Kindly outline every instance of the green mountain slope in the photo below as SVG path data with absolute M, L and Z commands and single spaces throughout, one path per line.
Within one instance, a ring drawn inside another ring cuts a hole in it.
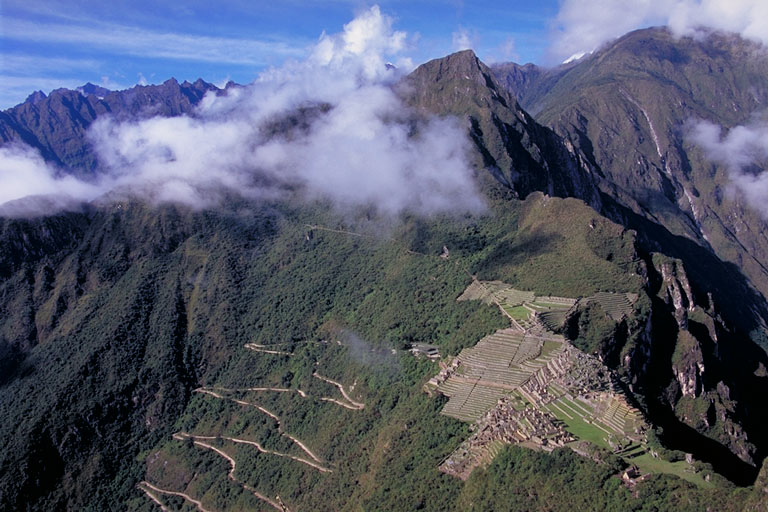
M 757 394 L 746 392 L 737 399 L 742 405 L 728 413 L 715 414 L 715 409 L 725 411 L 733 398 L 732 389 L 750 390 L 765 386 L 760 379 L 734 370 L 746 366 L 756 370 L 755 362 L 766 358 L 746 334 L 763 332 L 766 315 L 765 299 L 754 288 L 739 265 L 722 261 L 707 244 L 699 244 L 678 232 L 661 217 L 632 209 L 637 203 L 622 190 L 621 182 L 595 160 L 586 135 L 580 139 L 567 136 L 564 141 L 532 120 L 502 88 L 486 67 L 470 52 L 462 52 L 425 64 L 409 77 L 406 98 L 410 104 L 433 113 L 466 117 L 485 166 L 508 161 L 508 169 L 525 168 L 521 182 L 509 182 L 503 175 L 489 185 L 492 194 L 502 194 L 507 187 L 524 196 L 534 190 L 581 198 L 614 220 L 637 231 L 640 252 L 648 256 L 647 268 L 652 296 L 658 296 L 656 310 L 670 316 L 667 321 L 655 316 L 648 328 L 654 334 L 631 348 L 619 340 L 601 344 L 604 357 L 624 373 L 660 420 L 667 417 L 668 434 L 684 443 L 689 437 L 708 444 L 694 434 L 699 431 L 723 444 L 747 462 L 756 463 L 763 459 L 764 431 L 761 426 L 765 414 Z M 731 333 L 726 338 L 715 333 L 715 329 L 689 329 L 689 318 L 697 311 L 705 311 L 720 326 Z M 542 84 L 558 84 L 551 91 L 580 91 L 575 85 L 552 81 L 552 74 L 541 77 Z M 659 251 L 680 261 L 674 264 L 651 261 L 650 254 Z M 581 69 L 579 64 L 565 69 L 563 78 L 579 72 L 591 79 L 596 76 Z M 747 432 L 727 426 L 734 421 L 748 426 Z M 712 444 L 710 450 L 727 460 L 730 456 Z M 675 360 L 677 354 L 693 351 L 700 355 Z M 611 143 L 631 147 L 634 142 L 618 138 Z M 542 85 L 533 83 L 528 90 L 541 90 Z M 687 383 L 692 377 L 699 383 L 692 388 Z M 710 418 L 701 420 L 702 411 L 709 411 Z M 626 149 L 615 147 L 617 154 L 627 154 Z M 678 341 L 680 331 L 690 342 Z M 561 98 L 572 99 L 574 95 L 563 92 Z M 591 99 L 591 91 L 584 91 L 584 98 Z M 648 52 L 655 55 L 660 52 L 654 48 Z M 676 341 L 663 343 L 664 338 Z
M 493 215 L 484 219 L 421 221 L 413 218 L 381 237 L 378 226 L 335 218 L 315 209 L 257 208 L 243 203 L 230 211 L 198 213 L 125 204 L 73 217 L 82 230 L 74 245 L 42 256 L 30 250 L 3 283 L 3 295 L 19 298 L 6 307 L 4 333 L 16 326 L 16 341 L 33 340 L 19 350 L 18 370 L 3 386 L 3 468 L 2 488 L 4 508 L 150 509 L 153 503 L 136 487 L 141 481 L 196 497 L 217 510 L 255 509 L 264 504 L 227 475 L 228 463 L 211 450 L 172 438 L 173 432 L 258 441 L 265 449 L 307 458 L 261 411 L 196 391 L 202 386 L 223 396 L 257 404 L 282 417 L 283 430 L 300 440 L 334 472 L 326 474 L 286 457 L 259 454 L 254 448 L 223 440 L 207 441 L 238 460 L 237 478 L 267 496 L 278 495 L 295 509 L 398 508 L 459 508 L 461 484 L 437 471 L 437 466 L 468 434 L 462 424 L 438 415 L 443 402 L 424 395 L 420 387 L 435 371 L 435 365 L 392 350 L 416 342 L 436 343 L 444 354 L 454 354 L 506 323 L 495 308 L 455 300 L 471 280 L 469 272 L 560 295 L 588 295 L 600 290 L 645 292 L 631 232 L 620 245 L 612 241 L 623 231 L 577 200 L 552 199 L 534 193 L 524 202 L 506 200 L 493 203 Z M 314 372 L 343 383 L 352 398 L 366 405 L 361 411 L 343 408 L 319 398 L 345 399 L 337 390 L 313 377 Z M 314 399 L 267 392 L 225 391 L 257 387 L 303 389 Z M 5 233 L 14 233 L 16 224 L 24 222 L 27 233 L 50 230 L 45 221 L 5 221 Z M 603 494 L 612 469 L 602 476 L 582 492 Z M 617 502 L 640 506 L 626 491 L 618 491 Z M 294 357 L 247 349 L 251 342 Z M 683 485 L 683 492 L 699 496 L 695 488 Z M 716 491 L 723 500 L 728 488 Z M 451 255 L 442 259 L 443 245 Z M 25 327 L 16 320 L 30 318 Z
M 432 114 L 455 116 L 468 122 L 471 137 L 477 150 L 477 164 L 492 176 L 502 185 L 522 198 L 534 190 L 562 197 L 577 197 L 598 209 L 600 200 L 595 178 L 577 153 L 550 130 L 533 120 L 495 78 L 491 70 L 477 58 L 471 49 L 423 64 L 407 77 L 401 85 L 401 93 L 406 103 L 414 108 Z
M 76 212 L 31 219 L 0 219 L 0 349 L 4 358 L 0 386 L 0 509 L 155 510 L 159 501 L 168 509 L 247 510 L 435 510 L 498 509 L 504 496 L 508 507 L 565 510 L 579 502 L 589 509 L 648 510 L 648 498 L 657 509 L 697 509 L 714 504 L 726 511 L 761 502 L 762 486 L 739 488 L 714 474 L 709 488 L 700 488 L 671 476 L 656 475 L 628 490 L 617 476 L 622 466 L 608 452 L 582 458 L 565 449 L 550 455 L 509 447 L 465 483 L 439 472 L 437 467 L 470 434 L 468 425 L 439 414 L 445 399 L 427 396 L 421 386 L 438 371 L 437 363 L 413 357 L 404 350 L 416 342 L 435 344 L 443 355 L 453 355 L 509 323 L 497 308 L 474 301 L 455 301 L 474 279 L 503 281 L 517 288 L 555 296 L 579 297 L 607 291 L 639 295 L 631 315 L 615 319 L 597 306 L 569 312 L 566 333 L 579 347 L 596 351 L 657 430 L 655 445 L 663 458 L 685 458 L 680 448 L 698 459 L 688 470 L 717 470 L 739 484 L 750 485 L 766 452 L 764 399 L 768 358 L 731 323 L 723 296 L 753 301 L 731 276 L 738 275 L 701 246 L 650 221 L 639 234 L 600 215 L 593 207 L 607 210 L 604 178 L 583 151 L 530 118 L 470 51 L 425 64 L 399 87 L 404 100 L 423 114 L 454 115 L 465 121 L 474 142 L 477 177 L 488 196 L 489 212 L 483 217 L 381 220 L 334 214 L 328 204 L 250 202 L 234 198 L 216 210 L 192 211 L 180 207 L 108 202 Z M 655 247 L 641 238 L 654 230 L 661 234 Z M 705 267 L 723 272 L 713 280 L 701 274 Z
M 674 235 L 684 237 L 709 250 L 722 260 L 735 264 L 764 296 L 768 293 L 768 249 L 763 234 L 766 222 L 737 195 L 732 194 L 727 170 L 722 166 L 712 164 L 689 139 L 690 122 L 707 120 L 728 128 L 748 122 L 754 113 L 761 111 L 768 97 L 765 81 L 768 74 L 768 57 L 754 44 L 734 36 L 713 34 L 703 39 L 675 38 L 664 29 L 645 29 L 628 34 L 594 54 L 573 64 L 551 70 L 507 64 L 495 68 L 496 73 L 538 120 L 572 142 L 605 177 L 601 185 L 605 193 L 616 199 L 622 208 L 604 211 L 612 218 L 642 231 L 639 225 L 632 225 L 631 216 L 636 215 L 663 227 Z

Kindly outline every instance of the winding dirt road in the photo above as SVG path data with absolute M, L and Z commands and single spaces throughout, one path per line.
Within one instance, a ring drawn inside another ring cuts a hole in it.
M 263 345 L 256 344 L 252 343 L 248 343 L 243 346 L 248 349 L 257 352 L 272 354 L 279 355 L 293 356 L 294 354 L 292 352 L 288 352 L 276 350 L 272 350 Z
M 256 408 L 256 409 L 274 419 L 277 424 L 279 433 L 293 442 L 310 457 L 321 464 L 323 459 L 318 458 L 307 446 L 296 438 L 284 432 L 280 418 L 275 414 L 260 405 L 233 398 L 223 396 L 214 391 L 203 388 L 199 388 L 194 391 L 197 392 L 204 393 L 219 399 L 232 401 L 241 405 Z
M 361 408 L 345 402 L 343 402 L 339 400 L 327 397 L 321 397 L 320 400 L 336 404 L 347 409 L 354 410 L 361 410 Z
M 342 384 L 329 378 L 322 376 L 316 372 L 312 375 L 320 380 L 321 380 L 331 384 L 337 387 L 340 391 L 346 401 L 355 409 L 360 410 L 365 407 L 365 403 L 358 402 L 351 398 L 347 393 L 344 388 Z
M 296 388 L 286 388 L 264 387 L 236 388 L 216 387 L 211 388 L 214 390 L 229 392 L 295 392 L 301 396 L 302 398 L 306 398 L 308 396 L 306 392 Z M 198 389 L 204 389 L 203 387 Z
M 201 502 L 184 493 L 160 488 L 151 484 L 146 481 L 139 482 L 139 487 L 156 503 L 160 506 L 163 511 L 168 511 L 161 501 L 147 489 L 145 487 L 159 493 L 181 497 L 192 503 L 202 512 L 212 512 L 209 510 L 204 508 Z
M 161 508 L 162 512 L 171 512 L 157 496 L 148 488 L 141 484 L 145 483 L 144 482 L 137 484 L 137 488 L 141 490 L 154 502 Z
M 264 448 L 259 442 L 226 436 L 207 436 L 190 434 L 186 432 L 179 432 L 173 435 L 175 439 L 190 438 L 194 440 L 196 439 L 211 440 L 224 440 L 236 443 L 250 445 L 255 447 L 262 453 L 288 458 L 307 465 L 326 473 L 332 472 L 332 470 L 309 460 L 296 456 Z
M 240 481 L 235 477 L 236 461 L 224 451 L 199 439 L 217 439 L 216 437 L 200 436 L 193 436 L 186 433 L 180 432 L 173 435 L 174 439 L 183 440 L 187 438 L 191 438 L 194 444 L 213 451 L 227 460 L 230 466 L 230 470 L 228 473 L 228 478 L 248 491 L 257 498 L 268 504 L 280 512 L 288 511 L 288 508 L 272 500 L 260 493 L 254 488 Z

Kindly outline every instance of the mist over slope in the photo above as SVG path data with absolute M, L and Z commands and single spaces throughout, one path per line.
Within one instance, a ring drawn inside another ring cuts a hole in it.
M 81 179 L 92 177 L 97 167 L 95 148 L 87 141 L 86 132 L 97 117 L 115 115 L 123 119 L 158 116 L 176 116 L 191 113 L 206 93 L 219 91 L 216 87 L 201 80 L 192 83 L 186 82 L 180 84 L 174 79 L 169 79 L 161 85 L 138 86 L 126 91 L 95 90 L 87 85 L 79 90 L 58 89 L 46 96 L 40 91 L 33 94 L 23 103 L 0 113 L 0 139 L 4 146 L 21 146 L 20 152 L 30 151 L 23 146 L 29 146 L 35 150 L 52 166 Z
M 46 164 L 25 144 L 25 130 L 7 123 L 4 138 L 18 141 L 0 152 L 0 171 L 4 202 L 36 194 L 52 194 L 57 188 L 74 199 L 89 201 L 105 193 L 136 195 L 152 202 L 177 202 L 196 207 L 216 206 L 225 194 L 233 192 L 249 198 L 276 198 L 294 190 L 309 199 L 328 198 L 341 209 L 369 207 L 387 216 L 411 210 L 419 214 L 481 212 L 484 202 L 474 191 L 473 172 L 467 162 L 466 136 L 458 123 L 450 119 L 419 119 L 410 114 L 389 86 L 408 69 L 409 61 L 401 57 L 405 34 L 392 29 L 392 20 L 375 6 L 345 26 L 343 34 L 322 36 L 308 59 L 265 72 L 254 84 L 221 91 L 201 82 L 174 87 L 172 82 L 150 90 L 164 95 L 163 101 L 174 102 L 174 94 L 190 92 L 191 98 L 177 109 L 167 108 L 155 113 L 151 106 L 132 108 L 139 115 L 132 119 L 123 117 L 132 111 L 95 116 L 90 102 L 102 107 L 114 96 L 126 97 L 129 104 L 140 89 L 108 96 L 103 101 L 72 93 L 87 112 L 57 148 L 49 142 L 43 146 L 48 154 L 63 153 L 52 161 L 68 167 L 60 168 Z M 34 103 L 28 108 L 48 110 L 65 94 L 56 94 L 53 100 Z M 29 178 L 24 187 L 14 181 L 15 169 L 23 165 Z M 7 115 L 23 118 L 25 107 Z M 83 170 L 91 167 L 94 173 L 82 180 Z M 388 64 L 386 58 L 399 63 L 403 69 Z M 207 90 L 202 98 L 191 93 Z

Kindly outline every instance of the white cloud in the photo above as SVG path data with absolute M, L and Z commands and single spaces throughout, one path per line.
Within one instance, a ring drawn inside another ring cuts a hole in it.
M 452 33 L 452 47 L 454 51 L 460 51 L 474 48 L 476 43 L 476 37 L 473 37 L 470 33 L 466 28 L 460 27 L 458 30 Z
M 32 42 L 77 45 L 93 45 L 122 54 L 140 57 L 170 59 L 236 65 L 258 66 L 268 64 L 270 57 L 299 57 L 305 53 L 304 44 L 293 41 L 277 39 L 254 40 L 156 31 L 131 26 L 91 21 L 64 23 L 40 21 L 32 22 L 19 18 L 6 17 L 3 21 L 3 32 L 1 36 L 5 39 Z
M 689 135 L 690 140 L 703 149 L 708 158 L 727 167 L 731 182 L 744 197 L 749 205 L 758 210 L 764 217 L 768 219 L 768 173 L 765 169 L 768 162 L 768 121 L 756 121 L 750 124 L 734 127 L 724 135 L 720 126 L 706 121 L 700 121 L 692 125 Z
M 387 76 L 386 57 L 398 55 L 406 46 L 406 33 L 392 29 L 393 21 L 391 17 L 381 14 L 379 7 L 375 5 L 344 26 L 344 30 L 341 34 L 329 36 L 323 32 L 311 55 L 310 61 L 337 71 L 354 66 L 367 80 Z M 398 66 L 411 69 L 413 65 L 410 60 L 401 58 Z
M 101 192 L 136 194 L 155 202 L 174 201 L 201 208 L 215 205 L 232 191 L 250 199 L 273 198 L 295 193 L 308 199 L 330 199 L 341 209 L 373 206 L 380 214 L 395 215 L 407 211 L 420 214 L 477 212 L 485 208 L 467 161 L 468 143 L 466 128 L 454 119 L 421 120 L 407 110 L 389 85 L 409 68 L 409 60 L 402 55 L 407 35 L 392 28 L 392 20 L 374 6 L 346 25 L 342 33 L 322 36 L 307 60 L 267 71 L 249 87 L 230 89 L 225 96 L 207 95 L 193 116 L 161 117 L 127 122 L 105 117 L 94 123 L 88 133 L 101 161 L 100 179 L 93 186 L 67 180 L 66 191 L 76 196 L 81 185 L 83 199 L 91 199 L 94 188 Z M 10 194 L 6 201 L 24 194 L 53 193 L 58 182 L 49 168 L 42 193 L 34 187 Z M 390 59 L 401 65 L 396 71 L 385 66 Z M 35 173 L 46 176 L 38 156 Z
M 764 0 L 634 0 L 630 2 L 622 0 L 564 0 L 553 23 L 550 53 L 558 62 L 571 55 L 582 52 L 589 53 L 605 43 L 635 29 L 656 25 L 668 25 L 676 36 L 696 35 L 703 26 L 718 30 L 739 33 L 744 37 L 763 43 L 768 43 L 768 3 Z
M 85 200 L 91 200 L 100 195 L 103 191 L 100 187 L 83 182 L 71 176 L 62 175 L 54 168 L 47 164 L 38 152 L 27 146 L 17 145 L 0 146 L 0 204 L 27 196 L 36 195 L 60 195 Z

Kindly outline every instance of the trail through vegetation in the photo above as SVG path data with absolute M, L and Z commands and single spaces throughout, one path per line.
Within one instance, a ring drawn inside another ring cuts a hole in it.
M 293 356 L 294 354 L 292 352 L 288 352 L 269 349 L 266 345 L 261 345 L 253 343 L 248 343 L 243 346 L 248 349 L 257 352 L 279 355 Z
M 256 408 L 256 409 L 272 418 L 277 424 L 279 433 L 292 441 L 303 451 L 313 459 L 321 464 L 322 460 L 318 457 L 302 442 L 293 436 L 284 432 L 281 421 L 279 416 L 260 405 L 233 398 L 227 397 L 213 391 L 203 388 L 199 388 L 194 391 L 202 393 L 224 400 L 232 401 L 241 405 Z
M 194 436 L 181 432 L 173 435 L 174 439 L 181 440 L 188 438 L 192 439 L 194 444 L 213 451 L 227 460 L 230 465 L 230 470 L 228 473 L 228 478 L 242 487 L 259 499 L 270 505 L 277 510 L 281 512 L 289 510 L 284 504 L 282 505 L 258 492 L 256 489 L 242 482 L 235 477 L 236 463 L 235 459 L 222 450 L 212 445 L 200 440 L 201 439 L 218 439 L 215 437 Z
M 136 486 L 141 490 L 154 502 L 161 508 L 162 512 L 171 512 L 157 496 L 145 486 L 141 484 L 145 483 L 143 482 Z
M 157 497 L 153 495 L 146 489 L 143 487 L 147 487 L 152 490 L 159 493 L 181 497 L 192 503 L 202 512 L 213 512 L 203 507 L 203 506 L 201 501 L 195 499 L 184 493 L 160 488 L 146 481 L 142 481 L 139 486 L 154 502 L 159 504 L 163 510 L 168 510 L 160 501 Z
M 343 396 L 349 403 L 354 408 L 360 410 L 365 407 L 365 403 L 358 402 L 351 398 L 347 393 L 344 388 L 342 384 L 326 377 L 324 377 L 315 372 L 313 376 L 321 380 L 331 384 L 337 387 L 340 391 Z M 337 403 L 340 403 L 330 398 L 329 401 L 333 401 Z

